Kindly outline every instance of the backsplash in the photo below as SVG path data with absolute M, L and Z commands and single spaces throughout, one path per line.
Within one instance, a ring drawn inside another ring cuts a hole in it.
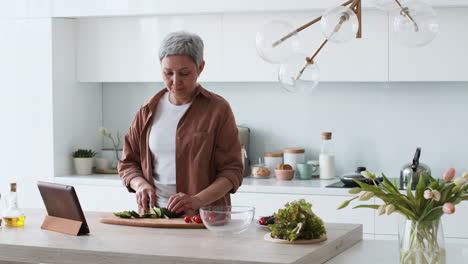
M 250 147 L 250 161 L 254 162 L 267 151 L 280 151 L 286 147 L 306 147 L 307 159 L 317 159 L 320 151 L 322 131 L 332 131 L 336 152 L 336 171 L 338 176 L 347 171 L 352 171 L 358 166 L 365 166 L 370 170 L 376 172 L 384 172 L 391 177 L 398 177 L 400 168 L 403 164 L 411 161 L 417 146 L 422 147 L 421 162 L 428 164 L 431 168 L 434 176 L 439 176 L 446 167 L 455 167 L 459 172 L 468 170 L 468 83 L 320 83 L 317 89 L 308 94 L 289 94 L 280 89 L 277 83 L 208 83 L 202 84 L 205 88 L 222 96 L 230 102 L 238 124 L 245 125 L 251 129 Z M 114 133 L 118 129 L 126 132 L 138 108 L 149 98 L 165 86 L 161 83 L 103 83 L 103 118 L 104 126 Z

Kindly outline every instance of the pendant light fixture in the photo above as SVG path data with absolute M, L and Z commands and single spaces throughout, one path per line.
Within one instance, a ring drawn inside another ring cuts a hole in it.
M 333 7 L 325 11 L 323 15 L 295 29 L 292 25 L 285 21 L 272 21 L 262 27 L 256 36 L 256 46 L 259 56 L 267 62 L 279 65 L 278 80 L 282 88 L 289 92 L 296 92 L 314 89 L 319 83 L 319 68 L 315 58 L 328 42 L 343 43 L 362 36 L 362 17 L 361 0 L 348 0 L 340 6 Z M 408 47 L 420 47 L 428 44 L 435 38 L 439 30 L 439 26 L 435 12 L 430 6 L 420 1 L 413 1 L 401 2 L 397 0 L 374 0 L 377 8 L 390 12 L 390 25 L 393 33 L 401 44 Z M 299 32 L 320 21 L 321 29 L 325 39 L 311 56 L 307 56 L 299 51 L 300 43 Z

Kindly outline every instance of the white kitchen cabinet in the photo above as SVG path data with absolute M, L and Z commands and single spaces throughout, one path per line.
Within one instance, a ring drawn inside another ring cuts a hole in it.
M 199 16 L 170 16 L 148 17 L 100 18 L 79 19 L 77 23 L 77 80 L 83 82 L 155 82 L 162 81 L 160 65 L 158 55 L 160 42 L 170 32 L 181 30 L 185 30 L 199 34 L 205 42 L 205 58 L 207 63 L 199 81 L 220 81 L 221 71 L 220 67 L 222 58 L 221 49 L 221 20 L 219 15 L 201 15 Z
M 400 45 L 395 39 L 394 35 L 390 33 L 389 50 L 389 77 L 390 81 L 468 81 L 468 74 L 465 72 L 468 67 L 468 30 L 465 28 L 468 23 L 468 8 L 445 8 L 436 10 L 439 19 L 440 31 L 437 37 L 430 43 L 426 46 L 418 48 L 410 48 Z
M 353 40 L 348 43 L 341 44 L 329 43 L 325 46 L 316 58 L 320 71 L 322 81 L 384 81 L 388 80 L 387 71 L 387 17 L 385 13 L 379 11 L 369 10 L 363 14 L 363 38 Z M 223 16 L 223 27 L 224 81 L 257 81 L 264 82 L 277 81 L 278 65 L 267 63 L 258 56 L 255 44 L 256 33 L 268 22 L 276 20 L 285 20 L 296 28 L 320 16 L 322 12 L 312 11 L 310 12 L 284 12 L 280 13 L 232 14 Z M 324 40 L 319 22 L 300 32 L 299 37 L 305 55 L 311 56 Z
M 130 210 L 138 210 L 135 195 L 134 193 L 129 193 L 124 186 L 110 187 L 101 186 L 81 185 L 74 185 L 75 188 L 80 201 L 80 203 L 84 211 L 89 211 L 112 212 Z
M 219 82 L 276 82 L 278 65 L 268 64 L 257 55 L 255 44 L 255 34 L 265 23 L 280 18 L 288 21 L 295 26 L 299 26 L 320 15 L 320 12 L 284 12 L 271 14 L 259 13 L 219 15 L 131 17 L 113 18 L 82 18 L 77 21 L 77 79 L 82 82 L 162 82 L 157 54 L 161 40 L 167 33 L 182 29 L 198 33 L 204 40 L 206 65 L 204 73 L 200 76 L 200 81 Z M 364 35 L 362 39 L 357 39 L 345 44 L 329 43 L 322 51 L 316 60 L 321 70 L 321 81 L 387 81 L 387 35 L 385 31 L 387 20 L 385 14 L 379 11 L 369 11 L 364 16 Z M 320 25 L 316 24 L 302 32 L 301 37 L 306 55 L 310 56 L 324 39 L 320 30 Z
M 15 1 L 7 0 L 0 0 L 0 19 L 23 18 L 51 18 L 51 2 L 54 0 L 13 0 Z
M 298 0 L 286 2 L 282 0 L 241 0 L 235 1 L 201 0 L 196 1 L 186 0 L 173 1 L 159 0 L 54 0 L 42 0 L 43 1 L 52 1 L 51 9 L 54 17 L 76 17 L 99 16 L 114 16 L 159 15 L 190 14 L 224 13 L 251 12 L 297 11 L 302 10 L 324 9 L 344 3 L 346 0 Z M 425 1 L 435 6 L 467 6 L 466 0 L 427 0 Z M 374 0 L 362 0 L 362 6 L 365 8 L 374 8 Z M 29 2 L 34 2 L 39 0 L 22 0 Z
M 373 234 L 374 230 L 374 211 L 369 209 L 352 209 L 351 207 L 340 210 L 335 209 L 345 200 L 349 198 L 344 196 L 309 195 L 285 194 L 261 193 L 247 193 L 239 192 L 231 196 L 233 205 L 253 206 L 256 208 L 255 213 L 255 219 L 258 219 L 259 217 L 271 215 L 279 209 L 284 207 L 286 203 L 303 198 L 312 204 L 314 213 L 320 217 L 326 222 L 335 223 L 350 223 L 363 224 L 364 233 Z
M 320 80 L 324 82 L 376 82 L 387 81 L 388 77 L 388 69 L 387 46 L 388 42 L 387 25 L 387 14 L 383 12 L 375 10 L 366 10 L 362 15 L 362 38 L 358 39 L 354 39 L 345 43 L 338 43 L 328 42 L 320 52 L 315 59 L 318 65 L 320 72 Z M 300 33 L 301 40 L 303 48 L 308 56 L 312 56 L 325 39 L 322 33 L 320 23 L 316 23 Z M 321 15 L 321 12 L 309 12 L 305 13 L 290 14 L 288 19 L 297 27 Z
M 468 238 L 468 227 L 465 223 L 468 218 L 468 205 L 465 201 L 456 206 L 456 213 L 451 215 L 445 215 L 442 217 L 442 221 L 444 232 L 445 237 L 454 238 Z M 398 225 L 400 221 L 404 220 L 404 218 L 398 214 L 393 214 L 389 216 L 385 215 L 375 217 L 375 235 L 398 235 Z
M 223 80 L 229 82 L 244 81 L 248 82 L 265 81 L 276 81 L 277 77 L 278 65 L 274 64 L 270 64 L 261 59 L 257 53 L 255 39 L 257 31 L 266 23 L 278 17 L 278 14 L 234 14 L 223 16 L 222 20 L 223 26 L 222 39 L 223 47 Z

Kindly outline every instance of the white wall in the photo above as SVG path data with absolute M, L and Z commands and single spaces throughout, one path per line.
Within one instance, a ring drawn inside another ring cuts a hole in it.
M 78 83 L 76 80 L 76 40 L 75 19 L 54 19 L 52 24 L 53 66 L 53 100 L 54 138 L 54 162 L 55 176 L 70 175 L 73 171 L 73 167 L 71 153 L 79 148 L 86 149 L 100 150 L 103 138 L 98 132 L 98 128 L 102 123 L 102 89 L 100 83 Z
M 433 170 L 433 175 L 438 176 L 448 167 L 455 167 L 459 172 L 468 170 L 468 126 L 467 119 L 468 83 L 321 83 L 317 89 L 310 94 L 288 94 L 279 89 L 277 83 L 207 83 L 204 87 L 225 97 L 231 104 L 238 124 L 244 124 L 251 128 L 251 146 L 250 157 L 253 162 L 265 151 L 278 151 L 285 147 L 304 146 L 307 151 L 308 158 L 316 159 L 320 150 L 321 138 L 320 131 L 332 131 L 336 146 L 337 166 L 337 174 L 354 170 L 356 166 L 363 165 L 376 172 L 383 172 L 392 177 L 399 177 L 399 170 L 403 164 L 412 160 L 416 147 L 422 147 L 421 162 L 428 164 Z M 106 83 L 103 87 L 103 124 L 112 130 L 126 130 L 139 106 L 157 91 L 163 87 L 161 83 Z
M 32 207 L 41 206 L 36 185 L 37 180 L 50 180 L 53 176 L 53 131 L 52 108 L 52 68 L 51 19 L 31 19 L 1 18 L 0 23 L 0 124 L 0 169 L 0 192 L 8 191 L 8 183 L 12 181 L 18 181 L 20 205 Z

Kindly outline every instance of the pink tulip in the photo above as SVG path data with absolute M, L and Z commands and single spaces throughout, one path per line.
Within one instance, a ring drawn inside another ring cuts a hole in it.
M 444 173 L 443 175 L 443 179 L 446 181 L 452 181 L 455 175 L 455 169 L 453 168 L 448 168 Z
M 454 207 L 453 203 L 446 203 L 444 204 L 442 209 L 445 214 L 453 214 L 455 211 L 455 205 Z

